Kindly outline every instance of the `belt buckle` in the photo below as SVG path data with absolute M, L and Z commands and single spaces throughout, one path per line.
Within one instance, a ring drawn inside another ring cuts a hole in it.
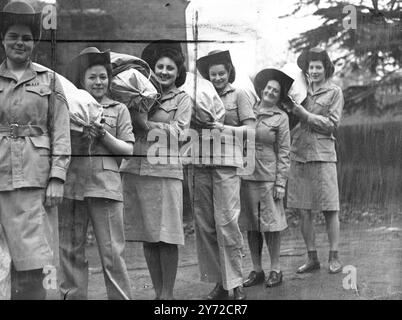
M 10 129 L 9 136 L 14 139 L 18 137 L 18 129 L 19 125 L 17 124 L 10 124 Z

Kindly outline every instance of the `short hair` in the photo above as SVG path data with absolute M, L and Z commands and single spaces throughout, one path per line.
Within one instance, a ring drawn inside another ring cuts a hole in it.
M 212 66 L 219 65 L 223 65 L 229 75 L 228 77 L 228 81 L 229 83 L 233 83 L 235 79 L 236 74 L 234 66 L 231 63 L 227 62 L 218 62 L 214 61 L 209 64 L 207 69 L 208 71 L 208 80 L 210 80 L 209 75 L 209 71 Z
M 180 87 L 181 86 L 185 83 L 187 70 L 185 64 L 184 65 L 185 60 L 184 55 L 180 52 L 177 50 L 170 48 L 164 48 L 158 52 L 154 57 L 152 62 L 150 66 L 154 72 L 155 66 L 158 60 L 165 57 L 170 58 L 176 65 L 178 69 L 178 74 L 176 79 L 175 82 L 176 87 Z
M 327 79 L 331 77 L 333 73 L 333 66 L 331 61 L 327 58 L 320 52 L 309 52 L 308 58 L 302 69 L 304 73 L 308 73 L 309 65 L 311 61 L 321 61 L 323 65 L 325 72 L 325 78 Z
M 80 72 L 79 77 L 80 80 L 76 87 L 79 89 L 83 89 L 85 90 L 84 86 L 83 86 L 85 74 L 88 69 L 93 67 L 96 66 L 101 66 L 105 67 L 107 73 L 108 79 L 108 91 L 109 89 L 111 84 L 112 76 L 112 68 L 111 64 L 92 64 L 94 65 L 89 65 L 86 69 L 78 71 Z

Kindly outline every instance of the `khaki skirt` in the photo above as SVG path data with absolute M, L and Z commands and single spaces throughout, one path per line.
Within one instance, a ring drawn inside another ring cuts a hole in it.
M 126 240 L 148 242 L 161 242 L 184 245 L 183 216 L 183 200 L 182 181 L 178 179 L 170 178 L 147 176 L 142 176 L 134 174 L 123 173 L 124 216 L 126 236 Z
M 241 211 L 239 219 L 239 224 L 242 231 L 274 232 L 283 230 L 287 228 L 287 224 L 286 217 L 282 200 L 274 200 L 273 197 L 274 182 L 256 181 L 242 180 L 241 185 Z
M 291 161 L 290 172 L 288 183 L 288 190 L 287 207 L 291 208 L 318 211 L 339 211 L 339 193 L 338 188 L 336 163 L 330 162 L 311 162 L 303 163 L 295 161 Z

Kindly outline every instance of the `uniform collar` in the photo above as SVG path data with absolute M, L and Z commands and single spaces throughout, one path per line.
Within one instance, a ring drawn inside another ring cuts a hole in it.
M 182 92 L 184 91 L 180 90 L 179 89 L 175 87 L 176 88 L 171 89 L 165 94 L 161 97 L 161 102 L 166 101 L 164 100 L 169 100 L 173 98 L 177 95 L 181 93 Z
M 323 86 L 319 88 L 316 92 L 313 93 L 312 85 L 313 84 L 309 83 L 308 90 L 308 94 L 312 96 L 321 94 L 326 92 L 330 90 L 331 90 L 332 86 L 332 82 L 328 79 L 323 85 Z
M 235 89 L 229 82 L 225 87 L 219 94 L 219 96 L 223 96 L 231 92 L 235 91 Z
M 119 104 L 119 102 L 111 99 L 109 97 L 105 96 L 104 100 L 101 105 L 102 105 L 103 108 L 107 108 L 115 106 Z
M 266 108 L 265 107 L 263 111 L 260 107 L 261 107 L 261 103 L 260 102 L 257 106 L 257 117 L 267 116 L 271 116 L 275 114 L 282 114 L 283 112 L 278 106 L 274 106 L 268 109 Z
M 20 83 L 32 80 L 36 77 L 37 73 L 41 73 L 46 72 L 49 70 L 47 68 L 34 64 L 30 61 L 27 68 L 24 73 L 20 79 L 21 80 L 17 80 L 14 74 L 7 68 L 6 59 L 5 59 L 0 66 L 0 76 L 12 79 Z

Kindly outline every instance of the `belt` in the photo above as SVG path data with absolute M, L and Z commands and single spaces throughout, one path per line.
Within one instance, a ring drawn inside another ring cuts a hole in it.
M 0 125 L 0 136 L 7 136 L 11 138 L 14 138 L 30 136 L 39 136 L 45 134 L 46 132 L 42 127 L 35 125 L 27 125 L 11 124 L 8 126 Z

